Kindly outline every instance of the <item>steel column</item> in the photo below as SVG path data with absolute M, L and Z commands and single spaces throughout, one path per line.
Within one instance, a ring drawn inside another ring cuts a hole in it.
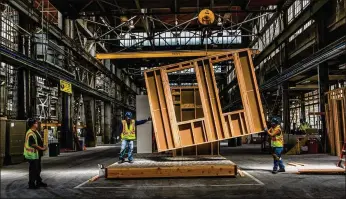
M 106 144 L 110 143 L 111 133 L 112 116 L 112 108 L 111 103 L 104 103 L 104 144 Z

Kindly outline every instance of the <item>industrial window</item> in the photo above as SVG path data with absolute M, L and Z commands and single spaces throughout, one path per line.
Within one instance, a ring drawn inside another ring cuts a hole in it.
M 301 101 L 298 99 L 293 99 L 290 103 L 290 127 L 293 131 L 294 130 L 299 127 L 300 123 L 301 113 Z
M 305 94 L 304 93 L 305 114 L 306 122 L 307 122 L 312 126 L 310 127 L 320 129 L 321 127 L 321 125 L 320 116 L 313 113 L 316 113 L 320 111 L 319 108 L 319 99 L 318 90 L 314 90 L 316 91 L 309 92 Z
M 177 32 L 164 32 L 157 35 L 153 40 L 155 46 L 170 46 L 191 45 L 201 45 L 201 39 L 202 31 L 185 31 Z M 211 44 L 241 44 L 241 30 L 224 30 L 221 32 L 217 31 L 213 31 L 211 35 L 208 39 L 204 37 L 204 43 Z M 148 33 L 140 32 L 138 33 L 127 33 L 121 36 L 120 45 L 125 47 L 134 46 L 150 46 L 151 44 L 149 40 L 146 40 Z
M 293 6 L 290 6 L 288 9 L 288 13 L 287 11 L 288 15 L 288 22 L 291 22 L 293 18 Z
M 310 20 L 305 24 L 304 25 L 304 26 L 296 31 L 293 35 L 290 36 L 289 41 L 290 42 L 294 39 L 300 34 L 304 31 L 314 23 L 314 20 Z
M 2 9 L 0 13 L 0 45 L 15 51 L 18 51 L 18 37 L 19 31 L 17 26 L 19 23 L 19 18 L 18 11 L 6 4 L 1 4 Z M 8 118 L 16 118 L 17 116 L 18 99 L 17 98 L 17 88 L 18 84 L 17 77 L 17 70 L 12 66 L 4 62 L 0 62 L 0 79 L 5 82 L 6 95 L 5 99 L 6 107 L 6 114 Z
M 311 0 L 296 0 L 288 9 L 287 15 L 288 17 L 288 23 L 292 22 L 294 18 L 295 18 L 309 5 Z
M 18 30 L 19 18 L 18 11 L 15 10 L 9 6 L 5 4 L 4 7 L 4 11 L 1 11 L 0 15 L 1 23 L 0 27 L 1 37 L 0 39 L 1 45 L 5 46 L 10 49 L 17 51 L 18 49 Z

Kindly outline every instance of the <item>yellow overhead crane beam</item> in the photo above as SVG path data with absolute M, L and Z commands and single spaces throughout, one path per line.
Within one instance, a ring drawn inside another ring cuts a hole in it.
M 221 50 L 210 50 L 206 51 L 202 50 L 193 50 L 161 51 L 152 51 L 130 52 L 108 53 L 100 53 L 96 54 L 96 58 L 101 60 L 104 59 L 134 59 L 155 58 L 159 58 L 180 57 L 201 57 L 214 55 L 232 51 L 239 50 L 240 49 L 229 49 L 227 50 L 223 49 Z M 253 54 L 257 54 L 260 52 L 257 50 L 253 50 Z

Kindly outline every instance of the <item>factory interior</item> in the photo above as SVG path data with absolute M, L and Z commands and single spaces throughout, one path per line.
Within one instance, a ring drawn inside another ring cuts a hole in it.
M 346 198 L 346 20 L 346 0 L 82 0 L 0 0 L 0 114 L 1 198 Z

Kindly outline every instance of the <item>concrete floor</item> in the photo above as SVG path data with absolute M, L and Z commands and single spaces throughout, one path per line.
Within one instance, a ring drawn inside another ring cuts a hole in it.
M 244 145 L 236 148 L 226 147 L 222 145 L 221 151 L 224 156 L 237 164 L 245 173 L 245 177 L 229 178 L 160 179 L 132 180 L 107 180 L 101 178 L 94 182 L 85 182 L 90 178 L 98 174 L 98 164 L 109 165 L 117 161 L 119 146 L 100 146 L 83 152 L 63 153 L 58 157 L 44 157 L 42 176 L 44 180 L 50 186 L 37 190 L 27 190 L 28 168 L 28 163 L 6 166 L 1 169 L 1 198 L 124 198 L 240 198 L 244 199 L 253 198 L 345 198 L 345 175 L 296 175 L 297 167 L 286 166 L 287 172 L 274 175 L 270 173 L 272 166 L 272 160 L 269 154 L 260 153 L 260 145 Z M 306 164 L 305 168 L 326 167 L 330 168 L 334 167 L 337 157 L 321 154 L 310 155 L 284 156 L 285 162 L 298 162 Z

